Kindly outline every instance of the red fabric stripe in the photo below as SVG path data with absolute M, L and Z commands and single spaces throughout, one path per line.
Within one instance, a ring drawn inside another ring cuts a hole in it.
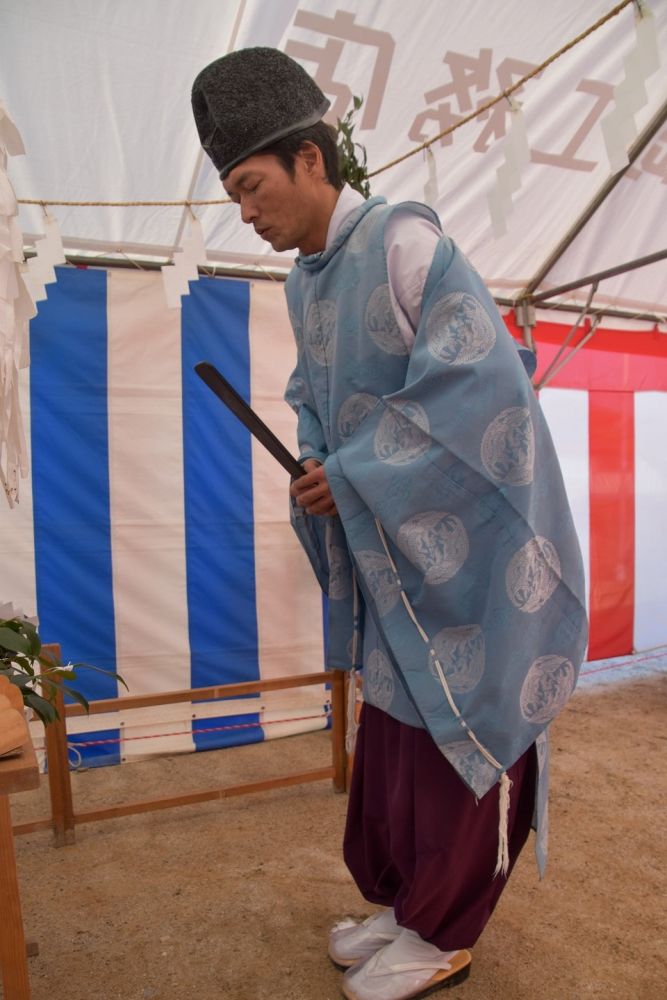
M 603 391 L 589 393 L 590 512 L 590 635 L 588 659 L 593 660 L 630 653 L 633 648 L 634 583 L 634 535 L 635 513 L 634 482 L 634 397 L 632 393 Z
M 592 338 L 562 369 L 547 385 L 554 388 L 572 388 L 590 390 L 667 391 L 667 335 L 654 331 L 625 331 L 598 328 Z M 534 330 L 538 362 L 536 381 L 540 379 L 570 330 L 570 326 L 540 321 Z M 521 342 L 522 334 L 515 324 L 513 312 L 504 317 L 508 329 Z M 573 342 L 575 346 L 590 329 L 590 324 L 587 320 L 575 335 Z M 568 347 L 563 356 L 568 355 L 572 347 Z

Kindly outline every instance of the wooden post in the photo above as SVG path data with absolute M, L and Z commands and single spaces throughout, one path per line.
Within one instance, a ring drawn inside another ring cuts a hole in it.
M 7 796 L 0 794 L 0 894 L 2 898 L 3 924 L 0 936 L 0 961 L 5 996 L 14 1000 L 28 1000 L 30 994 L 26 958 L 26 945 L 24 935 L 19 894 L 17 882 L 10 810 Z
M 6 1000 L 29 1000 L 30 994 L 26 956 L 26 944 L 23 926 L 9 800 L 9 795 L 39 787 L 39 771 L 32 743 L 28 741 L 20 755 L 0 760 L 0 965 L 3 987 L 3 994 Z
M 335 792 L 346 792 L 346 777 L 347 761 L 345 745 L 346 723 L 345 698 L 345 672 L 341 670 L 333 670 L 331 677 L 332 705 L 332 759 L 334 770 L 333 785 Z
M 69 766 L 65 707 L 62 689 L 58 686 L 55 704 L 59 717 L 56 721 L 45 726 L 45 736 L 54 846 L 59 847 L 75 844 L 75 822 Z M 60 661 L 60 645 L 43 645 L 42 650 L 44 654 L 58 662 Z

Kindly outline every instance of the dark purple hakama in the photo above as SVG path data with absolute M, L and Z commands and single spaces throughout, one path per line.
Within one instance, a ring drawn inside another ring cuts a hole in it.
M 373 706 L 364 703 L 357 739 L 344 842 L 344 858 L 363 896 L 371 903 L 394 908 L 397 922 L 445 951 L 472 947 L 481 934 L 505 886 L 508 877 L 530 831 L 535 801 L 536 757 L 533 746 L 507 771 L 512 783 L 508 828 L 510 861 L 508 875 L 493 877 L 498 850 L 499 794 L 497 785 L 479 800 L 467 788 L 426 731 L 401 723 Z

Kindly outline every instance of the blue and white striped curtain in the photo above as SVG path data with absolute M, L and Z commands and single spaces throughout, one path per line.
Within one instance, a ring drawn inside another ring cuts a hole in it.
M 203 278 L 192 285 L 179 310 L 167 308 L 159 272 L 61 268 L 31 325 L 31 367 L 23 373 L 22 400 L 31 452 L 31 479 L 21 481 L 20 503 L 13 509 L 0 502 L 0 598 L 39 616 L 43 641 L 61 643 L 64 659 L 91 663 L 123 674 L 132 695 L 314 672 L 323 667 L 322 599 L 310 567 L 288 522 L 287 474 L 250 436 L 192 371 L 198 360 L 213 361 L 292 451 L 296 451 L 295 419 L 281 397 L 296 354 L 280 283 Z M 228 701 L 155 707 L 70 720 L 71 740 L 88 764 L 113 763 L 158 753 L 175 753 L 249 742 L 326 726 L 326 688 L 306 687 Z M 640 650 L 664 644 L 664 568 L 667 551 L 661 519 L 667 487 L 667 460 L 660 440 L 667 413 L 663 368 L 651 362 L 653 391 L 635 392 L 633 429 L 635 532 L 631 552 L 634 601 L 632 647 Z M 589 553 L 597 526 L 590 523 L 590 493 L 603 488 L 590 475 L 589 397 L 605 361 L 599 350 L 583 361 L 584 378 L 573 362 L 564 385 L 539 394 L 556 443 L 583 552 L 590 591 L 606 600 L 605 580 L 595 579 Z M 91 699 L 125 695 L 113 680 L 90 673 L 83 690 Z
M 295 354 L 280 284 L 206 278 L 194 283 L 180 310 L 167 308 L 159 272 L 62 268 L 31 325 L 31 361 L 22 398 L 31 444 L 31 479 L 22 481 L 18 508 L 0 508 L 1 597 L 38 616 L 43 642 L 60 642 L 65 660 L 88 662 L 121 673 L 133 695 L 312 672 L 323 668 L 321 595 L 288 521 L 288 475 L 245 430 L 192 371 L 200 359 L 213 362 L 291 448 L 295 449 L 295 419 L 281 397 Z M 113 763 L 155 753 L 171 753 L 243 743 L 325 726 L 326 689 L 318 686 L 220 702 L 165 706 L 71 720 L 69 730 L 88 764 Z M 83 687 L 89 699 L 123 696 L 114 680 L 90 672 Z

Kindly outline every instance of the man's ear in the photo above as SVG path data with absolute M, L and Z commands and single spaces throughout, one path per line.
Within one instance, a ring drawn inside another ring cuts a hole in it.
M 315 178 L 324 179 L 325 175 L 324 162 L 321 150 L 313 142 L 307 141 L 298 149 L 297 155 L 302 160 L 306 173 Z

